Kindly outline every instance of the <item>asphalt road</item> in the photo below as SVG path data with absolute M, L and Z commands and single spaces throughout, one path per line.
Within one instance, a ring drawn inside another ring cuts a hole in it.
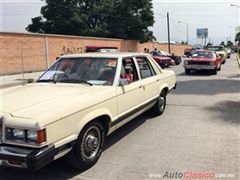
M 195 73 L 191 75 L 185 75 L 182 65 L 176 66 L 169 68 L 176 72 L 178 84 L 177 90 L 168 95 L 166 112 L 161 117 L 154 117 L 147 113 L 143 114 L 120 129 L 108 137 L 104 152 L 96 165 L 90 169 L 84 172 L 75 171 L 69 168 L 62 159 L 55 161 L 38 172 L 32 173 L 22 170 L 3 168 L 0 169 L 0 179 L 13 179 L 24 180 L 29 179 L 33 180 L 42 179 L 59 179 L 100 180 L 115 180 L 159 179 L 163 179 L 163 175 L 170 177 L 170 173 L 198 172 L 213 173 L 220 179 L 225 179 L 240 180 L 240 73 L 236 59 L 232 56 L 217 75 L 210 75 L 207 73 Z

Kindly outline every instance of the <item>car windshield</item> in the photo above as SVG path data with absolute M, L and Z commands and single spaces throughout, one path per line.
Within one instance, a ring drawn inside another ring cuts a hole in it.
M 61 59 L 57 62 L 42 75 L 37 82 L 43 82 L 66 83 L 83 83 L 91 85 L 112 85 L 114 80 L 116 69 L 117 63 L 117 59 L 115 58 L 100 58 L 86 57 L 83 57 L 79 58 L 63 58 Z
M 195 57 L 201 57 L 214 58 L 215 57 L 213 52 L 201 51 L 196 51 L 198 52 L 193 52 L 192 56 Z
M 208 50 L 215 51 L 224 51 L 224 48 L 220 46 L 212 46 L 208 48 Z

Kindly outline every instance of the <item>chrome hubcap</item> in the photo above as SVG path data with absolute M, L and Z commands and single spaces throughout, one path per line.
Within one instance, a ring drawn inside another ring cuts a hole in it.
M 99 151 L 101 140 L 101 134 L 100 129 L 96 126 L 92 126 L 85 132 L 81 146 L 82 156 L 83 154 L 84 158 L 89 159 L 93 158 L 97 153 Z
M 160 96 L 159 101 L 159 106 L 161 110 L 163 110 L 165 106 L 165 101 L 164 97 Z

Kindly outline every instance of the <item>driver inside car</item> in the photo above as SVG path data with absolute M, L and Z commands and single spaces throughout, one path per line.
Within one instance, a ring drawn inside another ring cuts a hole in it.
M 80 80 L 83 79 L 88 80 L 89 78 L 89 72 L 91 64 L 91 60 L 87 59 L 84 60 L 84 61 L 79 64 L 78 64 L 76 72 L 71 74 L 70 77 L 70 79 Z

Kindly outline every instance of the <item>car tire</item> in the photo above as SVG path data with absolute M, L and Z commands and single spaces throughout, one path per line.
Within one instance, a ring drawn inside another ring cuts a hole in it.
M 106 133 L 105 135 L 105 130 L 102 124 L 98 121 L 92 121 L 83 128 L 78 138 L 74 147 L 73 148 L 66 157 L 66 160 L 69 165 L 74 168 L 80 170 L 84 170 L 88 169 L 94 165 L 98 160 L 101 155 L 105 139 Z
M 188 74 L 190 74 L 191 69 L 190 71 L 190 69 L 185 69 L 185 73 Z
M 213 71 L 212 69 L 212 74 L 215 75 L 217 74 L 217 69 L 216 67 Z
M 154 115 L 158 116 L 164 113 L 166 105 L 166 97 L 167 93 L 164 91 L 162 91 L 158 98 L 156 103 L 155 104 L 152 108 L 152 111 Z

